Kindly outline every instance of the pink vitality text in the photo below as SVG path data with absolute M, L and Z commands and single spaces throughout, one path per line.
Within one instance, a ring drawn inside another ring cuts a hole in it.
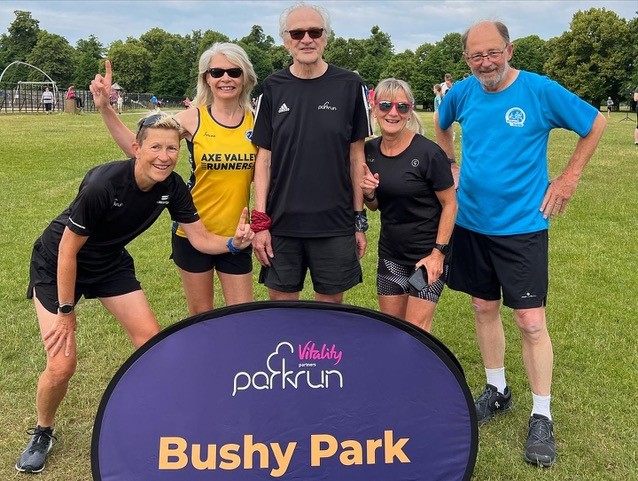
M 335 367 L 341 361 L 343 353 L 336 350 L 336 345 L 333 344 L 330 348 L 324 343 L 320 349 L 317 349 L 316 344 L 310 340 L 304 345 L 298 345 L 299 357 L 300 360 L 334 360 Z

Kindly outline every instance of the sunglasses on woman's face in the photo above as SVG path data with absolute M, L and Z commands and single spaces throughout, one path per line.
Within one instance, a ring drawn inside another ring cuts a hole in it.
M 221 78 L 226 72 L 230 78 L 239 78 L 243 73 L 242 69 L 238 67 L 228 69 L 216 68 L 211 68 L 206 71 L 214 78 Z
M 306 30 L 302 29 L 289 30 L 287 31 L 293 40 L 302 40 L 307 32 L 311 39 L 316 39 L 321 37 L 324 31 L 324 28 L 311 28 Z
M 403 102 L 393 102 L 385 100 L 375 102 L 381 112 L 385 113 L 390 112 L 393 106 L 395 106 L 398 113 L 404 115 L 410 112 L 413 105 L 411 103 Z

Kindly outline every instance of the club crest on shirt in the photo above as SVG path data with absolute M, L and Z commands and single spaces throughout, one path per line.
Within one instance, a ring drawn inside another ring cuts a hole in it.
M 418 167 L 419 165 L 419 160 L 416 158 L 415 158 L 411 160 L 411 165 L 414 167 Z
M 523 127 L 526 119 L 526 115 L 522 108 L 518 107 L 512 107 L 506 112 L 505 116 L 505 120 L 510 126 L 515 127 Z
M 250 129 L 245 132 L 245 137 L 250 141 L 252 141 L 253 131 L 254 130 Z

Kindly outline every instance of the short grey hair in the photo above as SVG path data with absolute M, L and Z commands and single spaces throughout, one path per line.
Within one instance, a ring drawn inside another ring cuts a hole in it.
M 287 21 L 290 14 L 294 11 L 302 8 L 306 8 L 314 10 L 322 17 L 324 30 L 328 39 L 332 33 L 330 14 L 326 9 L 318 5 L 308 4 L 302 1 L 292 5 L 282 12 L 279 18 L 279 35 L 283 40 L 287 29 Z

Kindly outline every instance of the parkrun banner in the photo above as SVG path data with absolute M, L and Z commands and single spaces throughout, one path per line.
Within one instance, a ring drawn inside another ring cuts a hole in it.
M 446 347 L 430 335 L 404 321 L 364 308 L 312 302 L 260 302 L 225 308 L 198 315 L 168 327 L 135 352 L 117 372 L 103 396 L 94 425 L 91 454 L 93 481 L 219 481 L 288 480 L 379 481 L 470 480 L 477 457 L 478 431 L 474 405 L 460 365 Z

